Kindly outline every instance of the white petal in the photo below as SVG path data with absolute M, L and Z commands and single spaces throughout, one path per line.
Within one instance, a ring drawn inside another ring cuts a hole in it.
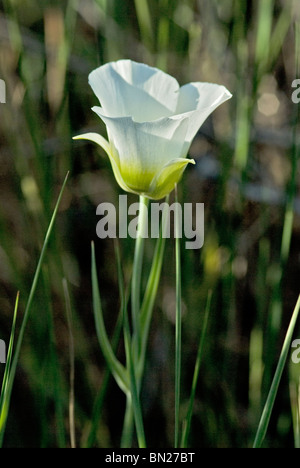
M 106 64 L 93 71 L 89 76 L 89 82 L 107 115 L 114 117 L 132 116 L 133 120 L 139 122 L 150 121 L 169 116 L 175 113 L 179 92 L 179 86 L 177 81 L 169 75 L 155 68 L 128 60 L 122 60 Z
M 121 172 L 126 180 L 125 174 L 132 173 L 132 177 L 138 177 L 138 173 L 143 175 L 148 174 L 150 180 L 166 163 L 172 160 L 181 157 L 189 120 L 187 117 L 181 117 L 165 118 L 152 122 L 139 123 L 134 121 L 129 117 L 113 118 L 105 115 L 101 108 L 97 107 L 93 109 L 107 125 L 109 137 L 119 156 Z
M 180 88 L 177 110 L 176 108 L 176 113 L 180 115 L 190 115 L 189 126 L 186 139 L 186 144 L 189 145 L 203 123 L 212 112 L 220 105 L 232 97 L 231 93 L 223 86 L 209 83 L 190 83 Z
M 121 175 L 120 171 L 118 155 L 114 154 L 111 144 L 100 135 L 95 133 L 88 133 L 74 137 L 72 138 L 75 140 L 82 140 L 80 139 L 91 141 L 97 144 L 104 149 L 108 156 L 110 160 L 115 177 L 118 183 L 123 190 L 131 192 L 130 188 L 126 184 Z
M 188 164 L 195 164 L 195 160 L 183 158 L 179 158 L 168 162 L 156 175 L 152 181 L 149 190 L 148 196 L 153 199 L 159 199 L 163 198 L 174 189 L 176 184 L 180 181 L 182 175 Z

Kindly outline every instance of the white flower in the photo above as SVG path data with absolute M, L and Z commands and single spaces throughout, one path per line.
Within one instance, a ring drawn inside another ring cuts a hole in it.
M 108 141 L 96 133 L 90 133 L 76 137 L 74 139 L 87 139 L 99 144 L 108 154 L 116 180 L 124 190 L 153 199 L 161 199 L 171 192 L 180 179 L 187 165 L 196 161 L 186 158 L 192 141 L 203 122 L 217 107 L 231 97 L 230 92 L 223 86 L 207 83 L 191 83 L 180 87 L 175 78 L 155 68 L 128 60 L 122 60 L 103 65 L 92 72 L 89 76 L 89 82 L 102 107 L 93 107 L 93 111 L 103 120 L 107 127 Z

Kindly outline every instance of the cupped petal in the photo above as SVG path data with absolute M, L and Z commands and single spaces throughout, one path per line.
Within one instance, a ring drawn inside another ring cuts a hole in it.
M 74 137 L 73 136 L 73 140 L 86 140 L 91 141 L 95 143 L 104 149 L 108 156 L 112 167 L 115 178 L 120 187 L 125 191 L 129 192 L 136 193 L 131 190 L 124 181 L 120 171 L 118 155 L 115 153 L 110 143 L 104 138 L 100 135 L 96 133 L 88 133 Z
M 94 142 L 105 150 L 110 160 L 115 178 L 119 185 L 124 191 L 147 197 L 154 200 L 158 200 L 163 198 L 171 192 L 179 181 L 187 165 L 191 163 L 195 165 L 195 161 L 191 159 L 179 158 L 171 160 L 159 170 L 149 184 L 149 176 L 146 177 L 146 182 L 142 183 L 140 187 L 133 187 L 125 181 L 120 170 L 118 158 L 110 144 L 107 140 L 100 135 L 95 133 L 88 133 L 74 137 L 72 138 L 75 140 L 86 140 Z M 143 176 L 139 173 L 138 177 L 142 180 Z
M 224 86 L 210 83 L 202 83 L 190 83 L 181 87 L 180 89 L 178 103 L 176 111 L 176 114 L 181 115 L 189 116 L 189 124 L 186 139 L 186 149 L 190 144 L 201 126 L 211 113 L 220 105 L 232 97 L 231 93 Z
M 165 118 L 152 122 L 139 123 L 134 121 L 129 117 L 114 118 L 106 116 L 101 108 L 92 108 L 101 118 L 106 124 L 110 141 L 116 152 L 118 154 L 120 171 L 126 184 L 136 191 L 147 191 L 155 175 L 169 162 L 182 156 L 182 151 L 188 127 L 189 120 L 186 116 L 179 117 Z
M 175 113 L 179 94 L 179 85 L 176 79 L 158 69 L 129 60 L 122 60 L 115 62 L 111 62 L 100 67 L 93 71 L 89 76 L 89 82 L 94 92 L 98 98 L 103 109 L 108 116 L 114 117 L 131 116 L 135 121 L 140 122 L 150 121 L 169 116 Z
M 175 187 L 175 186 L 180 180 L 188 164 L 195 164 L 195 161 L 193 159 L 179 158 L 168 162 L 154 178 L 150 186 L 148 193 L 144 194 L 147 197 L 152 199 L 157 200 L 161 199 L 168 195 Z

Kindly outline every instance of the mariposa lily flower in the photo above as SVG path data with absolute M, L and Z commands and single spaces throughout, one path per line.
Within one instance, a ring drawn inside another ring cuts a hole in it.
M 89 82 L 101 105 L 92 109 L 107 126 L 108 141 L 99 134 L 89 133 L 75 137 L 75 139 L 85 139 L 95 142 L 103 148 L 109 157 L 115 177 L 120 187 L 126 191 L 157 200 L 167 196 L 179 181 L 188 164 L 195 164 L 194 160 L 186 158 L 193 139 L 204 121 L 217 107 L 231 97 L 230 92 L 222 85 L 196 82 L 180 87 L 175 78 L 155 68 L 129 60 L 121 60 L 103 65 L 92 72 L 89 76 Z

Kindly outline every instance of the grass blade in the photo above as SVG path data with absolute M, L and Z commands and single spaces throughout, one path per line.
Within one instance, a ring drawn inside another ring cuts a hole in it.
M 259 79 L 261 77 L 268 63 L 271 45 L 271 38 L 272 24 L 274 5 L 274 0 L 267 0 L 259 3 L 257 22 L 256 48 L 255 53 L 256 64 L 258 68 Z
M 72 328 L 72 315 L 70 294 L 69 293 L 67 280 L 64 277 L 63 282 L 63 287 L 66 305 L 66 311 L 67 319 L 69 334 L 69 351 L 70 371 L 70 375 L 69 380 L 70 384 L 69 399 L 69 418 L 70 434 L 70 438 L 71 448 L 76 448 L 75 427 L 75 414 L 74 416 L 75 400 L 74 386 L 75 380 L 75 359 L 74 338 Z
M 160 236 L 157 240 L 151 268 L 148 279 L 141 308 L 140 316 L 141 338 L 142 336 L 141 350 L 139 364 L 139 375 L 142 375 L 144 367 L 147 343 L 152 314 L 155 300 L 156 298 L 160 280 L 166 241 L 166 232 L 169 220 L 168 217 L 168 209 L 169 195 L 166 199 L 166 203 L 162 215 L 162 220 L 160 232 Z
M 153 30 L 151 16 L 149 6 L 147 0 L 134 0 L 136 12 L 136 15 L 138 20 L 140 31 L 141 36 L 144 43 L 150 50 L 153 48 Z
M 127 365 L 127 369 L 129 370 L 130 380 L 130 392 L 127 393 L 127 409 L 125 417 L 125 428 L 128 427 L 129 437 L 130 439 L 131 427 L 131 412 L 133 411 L 134 415 L 139 448 L 145 448 L 146 444 L 142 412 L 139 395 L 140 386 L 137 377 L 137 369 L 135 365 L 134 356 L 135 349 L 133 348 L 132 343 L 127 307 L 124 283 L 121 265 L 120 253 L 117 241 L 115 244 L 115 248 L 117 260 L 118 272 L 118 281 L 121 299 L 121 305 L 123 312 L 124 337 Z
M 278 363 L 272 383 L 267 399 L 261 418 L 258 428 L 254 443 L 253 448 L 260 448 L 265 437 L 272 412 L 275 400 L 280 382 L 290 348 L 292 338 L 294 330 L 297 320 L 299 312 L 300 306 L 300 295 L 299 295 L 288 329 L 284 342 Z
M 294 441 L 294 447 L 296 448 L 300 448 L 300 376 L 296 376 L 298 377 L 297 381 L 292 380 L 290 383 L 290 397 L 292 416 L 293 423 Z
M 98 278 L 96 265 L 95 250 L 94 243 L 92 243 L 92 278 L 93 300 L 93 308 L 98 339 L 101 348 L 106 361 L 116 381 L 121 389 L 127 394 L 129 387 L 129 381 L 128 374 L 123 365 L 119 362 L 114 353 L 106 333 L 103 316 L 100 294 L 98 282 Z
M 208 295 L 205 313 L 202 331 L 198 348 L 195 366 L 192 383 L 191 393 L 189 403 L 186 420 L 184 421 L 184 425 L 182 439 L 181 447 L 186 448 L 188 443 L 189 433 L 190 433 L 191 423 L 193 412 L 193 408 L 196 390 L 197 385 L 199 377 L 199 373 L 203 352 L 204 341 L 206 334 L 210 309 L 212 292 L 210 291 Z
M 90 432 L 86 444 L 86 448 L 90 448 L 94 445 L 96 438 L 97 429 L 99 424 L 99 421 L 103 408 L 105 397 L 107 393 L 109 381 L 111 376 L 110 368 L 106 367 L 101 388 L 98 394 L 94 405 L 92 418 L 92 422 Z M 118 266 L 118 274 L 119 286 L 121 302 L 119 314 L 118 318 L 112 339 L 112 346 L 113 352 L 116 352 L 120 339 L 123 327 L 123 311 L 125 306 L 126 308 L 128 303 L 129 297 L 129 291 L 124 292 L 123 282 L 120 276 L 120 269 Z M 116 257 L 118 261 L 120 257 L 119 248 L 118 242 L 116 240 L 115 247 Z
M 7 381 L 5 393 L 5 400 L 6 416 L 7 416 L 10 403 L 12 389 L 15 375 L 19 358 L 24 335 L 26 327 L 29 317 L 32 304 L 36 290 L 42 267 L 49 242 L 54 225 L 57 215 L 60 204 L 67 182 L 69 176 L 69 172 L 66 177 L 61 190 L 52 216 L 45 238 L 41 253 L 35 274 L 30 292 L 22 322 L 20 331 L 14 355 L 12 359 L 11 366 L 9 373 L 9 377 Z M 1 428 L 1 436 L 0 443 L 2 442 L 5 428 L 5 424 Z
M 93 409 L 91 421 L 91 426 L 87 440 L 85 444 L 84 443 L 84 448 L 93 448 L 96 441 L 98 426 L 99 428 L 99 422 L 103 409 L 105 398 L 107 394 L 109 384 L 111 376 L 112 375 L 110 369 L 106 366 L 100 390 L 97 395 Z M 116 351 L 120 339 L 122 328 L 122 318 L 120 314 L 114 333 L 112 340 L 112 350 Z
M 0 447 L 2 447 L 3 440 L 6 424 L 8 414 L 9 404 L 9 384 L 10 374 L 13 352 L 13 346 L 15 334 L 15 330 L 17 314 L 18 307 L 19 301 L 19 292 L 17 295 L 15 306 L 12 326 L 11 331 L 9 346 L 7 356 L 7 360 L 5 368 L 0 399 Z

